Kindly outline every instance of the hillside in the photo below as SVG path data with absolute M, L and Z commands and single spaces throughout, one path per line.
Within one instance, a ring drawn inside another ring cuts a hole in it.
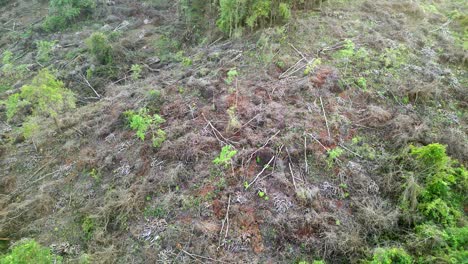
M 260 0 L 242 1 L 84 0 L 0 0 L 0 264 L 9 263 L 432 263 L 468 263 L 467 197 L 468 189 L 468 5 L 463 0 L 357 0 L 299 1 Z

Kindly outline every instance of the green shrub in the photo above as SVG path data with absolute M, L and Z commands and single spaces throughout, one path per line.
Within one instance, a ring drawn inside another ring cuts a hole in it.
M 421 210 L 424 215 L 429 219 L 441 224 L 449 226 L 453 225 L 457 219 L 461 216 L 461 213 L 455 208 L 447 204 L 444 200 L 438 198 L 429 202 L 421 204 Z
M 446 152 L 446 146 L 436 143 L 425 146 L 416 147 L 411 145 L 402 155 L 397 156 L 397 167 L 401 170 L 403 181 L 403 191 L 400 196 L 402 215 L 405 219 L 409 219 L 409 227 L 406 222 L 402 227 L 404 234 L 395 238 L 400 242 L 404 242 L 406 250 L 411 253 L 414 263 L 465 263 L 468 256 L 466 249 L 468 245 L 468 227 L 466 227 L 466 193 L 468 193 L 468 171 L 455 160 L 451 159 Z M 372 263 L 411 263 L 411 257 L 401 249 L 379 249 L 374 256 Z M 416 228 L 407 228 L 412 226 Z
M 32 111 L 31 116 L 37 116 L 52 117 L 59 128 L 57 117 L 67 109 L 75 108 L 75 97 L 72 91 L 65 88 L 63 82 L 55 78 L 48 70 L 44 69 L 39 72 L 30 85 L 24 85 L 19 93 L 14 94 L 9 97 L 6 102 L 7 118 L 9 120 L 23 109 L 27 107 Z
M 377 248 L 374 252 L 372 260 L 366 263 L 373 264 L 410 264 L 414 263 L 412 258 L 404 249 L 400 248 Z
M 238 77 L 238 70 L 237 72 L 236 68 L 234 68 L 230 69 L 227 73 L 227 79 L 226 77 L 225 81 L 228 85 L 232 84 L 234 80 Z
M 36 41 L 37 49 L 36 60 L 41 63 L 45 63 L 49 62 L 52 51 L 53 48 L 56 43 L 56 41 L 38 41 L 37 43 Z
M 326 161 L 327 163 L 328 168 L 332 168 L 336 160 L 343 154 L 344 154 L 344 150 L 342 148 L 338 147 L 335 148 L 327 151 L 328 156 Z
M 138 80 L 141 76 L 142 69 L 141 65 L 137 64 L 133 64 L 131 67 L 131 79 L 134 80 Z
M 160 58 L 161 62 L 167 62 L 175 60 L 177 60 L 177 58 L 176 54 L 181 47 L 181 44 L 175 39 L 169 36 L 163 35 L 156 40 L 154 44 L 156 51 L 157 56 Z
M 316 2 L 309 0 L 281 0 L 277 1 L 269 0 L 219 0 L 219 11 L 217 25 L 222 31 L 230 36 L 239 35 L 242 33 L 244 27 L 247 26 L 251 29 L 262 27 L 272 23 L 283 22 L 289 20 L 292 15 L 292 6 L 296 6 L 297 9 L 301 6 L 305 8 L 305 2 Z
M 26 65 L 15 65 L 13 56 L 15 55 L 11 51 L 7 50 L 3 52 L 1 61 L 3 65 L 0 69 L 2 77 L 0 80 L 0 90 L 7 90 L 11 88 L 10 86 L 14 84 L 17 81 L 23 78 L 25 74 L 28 70 Z
M 33 240 L 23 240 L 13 247 L 10 253 L 6 255 L 0 256 L 0 264 L 32 264 L 30 263 L 38 264 L 42 264 L 61 263 L 63 258 L 52 254 L 49 248 L 43 247 Z
M 89 51 L 100 64 L 105 64 L 103 65 L 110 64 L 113 60 L 113 50 L 106 35 L 100 32 L 95 32 L 88 38 L 87 38 L 85 42 L 87 46 Z
M 443 229 L 433 224 L 425 224 L 415 227 L 415 236 L 411 238 L 409 246 L 416 252 L 418 263 L 433 263 L 437 262 L 444 263 L 463 263 L 463 260 L 467 259 L 468 254 L 465 249 L 468 245 L 468 227 L 452 227 Z
M 96 0 L 50 0 L 49 5 L 49 13 L 42 25 L 43 29 L 49 32 L 63 30 L 67 28 L 80 17 L 84 15 L 92 13 L 96 6 Z
M 226 167 L 230 165 L 228 164 L 231 164 L 231 160 L 237 153 L 237 152 L 231 145 L 227 145 L 223 147 L 218 157 L 213 160 L 213 163 L 217 165 L 222 165 Z
M 418 208 L 425 218 L 445 226 L 452 226 L 463 214 L 463 204 L 466 199 L 465 195 L 468 190 L 468 171 L 462 166 L 457 167 L 457 163 L 451 159 L 446 153 L 446 147 L 440 144 L 434 143 L 426 146 L 418 147 L 410 146 L 410 153 L 416 162 L 416 169 L 422 172 L 416 171 L 419 188 L 417 199 L 419 204 Z
M 426 146 L 418 147 L 410 146 L 410 150 L 412 155 L 416 157 L 416 159 L 423 163 L 423 167 L 424 166 L 433 170 L 437 171 L 445 168 L 449 159 L 446 153 L 446 147 L 437 143 L 433 143 L 435 144 L 430 144 Z
M 136 112 L 132 110 L 126 111 L 124 114 L 127 118 L 131 129 L 135 130 L 137 137 L 144 141 L 149 130 L 152 135 L 152 143 L 154 147 L 160 147 L 162 143 L 166 140 L 166 134 L 161 128 L 160 130 L 160 125 L 166 121 L 159 115 L 157 114 L 152 115 L 148 114 L 148 109 L 142 108 Z
M 95 222 L 92 218 L 88 217 L 85 217 L 82 222 L 82 223 L 81 227 L 84 234 L 85 239 L 87 240 L 91 239 L 95 230 Z

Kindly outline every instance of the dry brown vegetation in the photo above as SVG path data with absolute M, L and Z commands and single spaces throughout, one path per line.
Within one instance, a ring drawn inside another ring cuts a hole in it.
M 448 24 L 446 14 L 431 12 L 427 3 L 418 1 L 326 1 L 321 9 L 299 13 L 287 24 L 250 33 L 242 39 L 207 38 L 200 44 L 183 42 L 187 30 L 176 21 L 177 5 L 160 8 L 157 1 L 122 1 L 98 5 L 94 20 L 59 34 L 48 34 L 34 27 L 30 10 L 44 7 L 40 2 L 30 6 L 19 0 L 0 8 L 0 51 L 11 50 L 19 57 L 14 63 L 27 65 L 29 71 L 12 85 L 14 91 L 29 81 L 27 77 L 43 66 L 55 68 L 68 87 L 78 94 L 79 108 L 60 116 L 60 131 L 48 117 L 40 119 L 40 128 L 32 138 L 24 138 L 20 123 L 7 123 L 0 106 L 0 237 L 13 242 L 29 236 L 49 247 L 69 263 L 79 263 L 85 257 L 92 263 L 293 263 L 323 259 L 330 263 L 356 263 L 371 256 L 375 247 L 400 245 L 401 241 L 384 239 L 402 235 L 405 216 L 398 203 L 403 190 L 400 178 L 403 170 L 395 158 L 407 144 L 443 143 L 448 146 L 448 153 L 466 166 L 468 152 L 466 102 L 467 89 L 466 52 L 450 32 L 459 26 L 455 20 Z M 167 121 L 160 126 L 168 136 L 159 149 L 137 138 L 123 115 L 125 111 L 142 108 L 159 114 Z M 87 52 L 83 42 L 94 30 L 109 34 L 114 52 L 114 64 L 98 66 Z M 47 65 L 39 65 L 31 60 L 35 50 L 30 44 L 33 39 L 52 39 L 58 42 L 53 60 Z M 214 165 L 213 161 L 226 144 L 238 150 L 228 167 Z M 355 43 L 354 54 L 361 48 L 367 52 L 365 56 L 342 59 L 337 57 L 346 47 L 346 39 Z M 142 80 L 131 80 L 129 67 L 134 64 L 143 65 Z M 232 68 L 239 72 L 232 83 L 226 82 L 227 74 Z M 440 9 L 457 7 L 456 0 L 437 4 Z M 16 35 L 32 26 L 32 34 L 26 37 Z M 19 26 L 9 33 L 2 28 L 12 28 L 11 19 Z M 307 73 L 303 72 L 316 60 L 321 60 Z M 338 149 L 344 151 L 334 158 L 330 152 Z M 12 94 L 11 90 L 0 94 L 3 100 Z M 169 52 L 173 48 L 183 53 Z

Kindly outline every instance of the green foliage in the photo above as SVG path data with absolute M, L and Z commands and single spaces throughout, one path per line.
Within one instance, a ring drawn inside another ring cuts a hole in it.
M 283 18 L 285 20 L 289 20 L 291 16 L 291 8 L 289 4 L 287 3 L 280 3 L 279 6 L 279 13 L 282 19 Z
M 141 75 L 142 69 L 141 65 L 137 64 L 133 64 L 131 67 L 131 79 L 133 80 L 137 80 L 139 79 Z
M 166 138 L 166 132 L 164 130 L 160 129 L 158 129 L 154 135 L 153 133 L 152 142 L 153 147 L 158 148 L 165 142 Z
M 164 208 L 160 206 L 155 206 L 157 207 L 147 207 L 145 208 L 143 213 L 146 218 L 150 217 L 157 218 L 164 218 L 168 213 Z
M 373 264 L 410 264 L 414 263 L 412 258 L 404 249 L 400 248 L 376 248 L 373 257 L 374 258 L 370 261 L 366 263 Z
M 468 239 L 468 231 L 465 212 L 466 202 L 466 194 L 468 190 L 468 171 L 461 165 L 447 155 L 445 146 L 436 143 L 418 147 L 410 146 L 408 151 L 398 157 L 400 167 L 404 168 L 403 177 L 405 181 L 403 185 L 403 192 L 400 198 L 403 215 L 415 225 L 413 232 L 406 236 L 406 247 L 412 254 L 417 263 L 464 263 L 468 256 L 466 250 Z
M 92 13 L 96 6 L 96 0 L 50 0 L 49 5 L 49 14 L 46 18 L 42 25 L 44 30 L 50 32 L 56 31 L 63 30 L 67 28 L 80 17 L 84 15 Z
M 23 86 L 20 93 L 13 94 L 8 98 L 6 103 L 7 111 L 7 119 L 9 120 L 27 106 L 32 110 L 32 116 L 38 116 L 51 117 L 55 119 L 57 126 L 58 124 L 56 118 L 67 109 L 75 108 L 75 97 L 72 91 L 65 88 L 63 82 L 55 78 L 47 69 L 40 71 L 37 76 L 33 79 L 31 84 Z
M 412 155 L 416 157 L 416 159 L 423 163 L 423 166 L 430 168 L 431 170 L 438 171 L 446 167 L 449 159 L 446 153 L 446 147 L 440 144 L 436 143 L 434 144 L 430 144 L 426 146 L 418 147 L 410 146 L 410 150 Z
M 193 63 L 192 59 L 189 57 L 185 56 L 185 52 L 182 50 L 180 51 L 179 51 L 175 54 L 174 58 L 176 61 L 181 62 L 183 66 L 187 67 L 192 65 Z
M 461 213 L 456 209 L 448 205 L 444 200 L 438 198 L 429 202 L 421 204 L 421 211 L 427 218 L 444 225 L 453 225 L 457 219 L 461 216 Z
M 2 58 L 2 64 L 5 65 L 2 67 L 6 67 L 5 66 L 6 65 L 12 64 L 12 60 L 13 54 L 11 51 L 7 50 L 5 51 L 4 52 Z
M 23 124 L 23 136 L 27 139 L 34 138 L 34 135 L 39 131 L 40 127 L 38 121 L 34 118 L 30 118 L 25 122 Z
M 425 146 L 419 147 L 410 146 L 410 155 L 416 160 L 416 167 L 424 171 L 417 178 L 421 187 L 418 190 L 417 200 L 419 204 L 418 209 L 427 219 L 446 226 L 453 226 L 456 222 L 463 214 L 463 204 L 466 198 L 464 196 L 468 189 L 468 171 L 462 166 L 457 166 L 456 162 L 452 160 L 447 156 L 445 146 L 436 143 Z
M 321 65 L 322 61 L 319 57 L 318 59 L 313 60 L 313 61 L 308 63 L 304 71 L 304 75 L 308 75 L 313 71 L 320 65 Z
M 422 224 L 415 228 L 415 234 L 411 239 L 411 245 L 414 249 L 417 255 L 418 263 L 435 263 L 438 261 L 442 261 L 442 263 L 463 263 L 463 260 L 467 259 L 468 254 L 465 249 L 468 245 L 468 227 L 454 227 L 442 229 L 435 225 L 431 224 Z M 423 249 L 425 249 L 432 249 L 429 251 Z
M 334 162 L 344 153 L 344 150 L 342 148 L 338 147 L 335 148 L 327 151 L 328 156 L 326 161 L 329 168 L 333 167 Z
M 56 43 L 56 41 L 38 41 L 36 42 L 37 48 L 36 60 L 41 63 L 46 63 L 50 61 L 50 57 L 52 52 L 52 50 Z
M 347 59 L 352 58 L 355 54 L 355 44 L 352 40 L 348 39 L 346 39 L 342 49 L 341 49 L 334 54 L 334 57 L 338 59 Z
M 84 234 L 86 240 L 87 240 L 91 239 L 95 230 L 95 220 L 89 217 L 85 217 L 82 222 L 81 227 Z
M 234 68 L 230 69 L 227 73 L 227 79 L 226 77 L 225 81 L 228 85 L 232 84 L 235 79 L 237 78 L 238 74 L 237 70 Z
M 107 36 L 100 32 L 95 32 L 88 38 L 87 38 L 85 42 L 87 46 L 89 51 L 99 63 L 106 65 L 106 64 L 110 64 L 113 60 L 113 49 L 109 42 Z
M 29 264 L 33 263 L 37 264 L 41 264 L 62 263 L 62 257 L 53 255 L 50 250 L 50 249 L 42 246 L 33 240 L 22 240 L 17 244 L 13 247 L 10 253 L 6 255 L 0 256 L 0 264 Z
M 174 38 L 171 38 L 173 37 L 166 35 L 162 35 L 164 36 L 161 36 L 155 41 L 154 46 L 156 50 L 156 54 L 162 62 L 167 62 L 175 60 L 177 60 L 177 56 L 175 55 L 179 50 L 181 48 L 181 44 Z
M 402 44 L 395 48 L 386 48 L 384 52 L 380 55 L 379 59 L 382 65 L 386 68 L 398 69 L 402 66 L 407 63 L 408 55 L 408 51 L 407 47 Z
M 366 78 L 362 77 L 359 77 L 356 81 L 357 86 L 362 89 L 365 90 L 367 89 L 367 82 Z
M 308 1 L 305 0 L 237 0 L 219 0 L 219 14 L 217 22 L 219 29 L 230 36 L 240 36 L 244 27 L 247 26 L 251 29 L 265 26 L 270 23 L 283 22 L 289 20 L 292 15 L 291 9 L 291 5 L 298 6 Z
M 101 172 L 98 170 L 94 168 L 89 171 L 89 176 L 95 180 L 97 182 L 99 182 L 101 179 Z
M 0 90 L 7 90 L 11 88 L 10 86 L 14 84 L 18 80 L 22 79 L 28 70 L 26 65 L 15 65 L 13 56 L 15 55 L 11 51 L 7 50 L 2 53 L 2 62 L 3 66 L 0 69 L 0 74 L 3 76 L 0 79 Z
M 154 147 L 160 147 L 162 143 L 166 140 L 166 134 L 161 128 L 160 130 L 160 125 L 166 121 L 158 114 L 150 115 L 147 108 L 141 108 L 136 112 L 132 110 L 126 111 L 124 114 L 127 118 L 131 129 L 135 130 L 137 137 L 144 141 L 149 130 L 152 135 L 152 142 Z
M 227 145 L 223 147 L 218 157 L 213 160 L 213 163 L 217 165 L 224 165 L 225 167 L 229 166 L 230 163 L 231 165 L 231 159 L 237 154 L 237 150 L 235 150 L 231 145 Z
M 269 199 L 269 196 L 265 194 L 267 193 L 264 191 L 258 191 L 258 194 L 257 192 L 258 197 L 264 199 L 266 201 L 270 200 Z

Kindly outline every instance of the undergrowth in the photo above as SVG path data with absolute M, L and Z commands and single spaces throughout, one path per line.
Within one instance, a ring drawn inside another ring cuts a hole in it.
M 75 108 L 75 97 L 72 91 L 68 90 L 64 85 L 62 81 L 56 79 L 48 70 L 44 69 L 39 72 L 37 76 L 33 79 L 31 84 L 23 86 L 20 92 L 9 96 L 6 102 L 6 110 L 7 120 L 11 120 L 14 116 L 18 115 L 21 120 L 26 119 L 27 122 L 32 122 L 34 117 L 40 116 L 53 118 L 59 129 L 58 116 L 68 109 Z
M 50 0 L 49 5 L 49 14 L 46 18 L 42 25 L 44 30 L 50 32 L 56 31 L 63 30 L 69 27 L 74 22 L 78 20 L 82 16 L 91 14 L 96 7 L 96 0 Z
M 151 134 L 152 138 L 152 143 L 155 148 L 160 147 L 166 139 L 166 132 L 159 127 L 166 121 L 158 114 L 150 115 L 147 108 L 141 108 L 136 112 L 132 110 L 127 111 L 124 113 L 129 123 L 130 128 L 136 131 L 136 136 L 143 141 L 144 141 L 149 130 Z
M 50 249 L 42 246 L 33 240 L 22 240 L 12 248 L 11 252 L 7 254 L 0 257 L 0 264 L 29 264 L 33 263 L 38 264 L 62 263 L 62 257 L 54 255 L 51 253 Z
M 231 160 L 237 153 L 237 152 L 231 145 L 227 145 L 223 147 L 218 157 L 216 157 L 213 161 L 214 164 L 218 165 L 222 165 L 225 167 L 229 166 L 231 164 Z
M 412 227 L 406 234 L 400 237 L 405 245 L 405 249 L 394 248 L 376 250 L 372 263 L 464 263 L 468 256 L 466 249 L 468 245 L 466 219 L 464 209 L 467 203 L 466 196 L 468 192 L 468 170 L 446 154 L 446 146 L 436 143 L 425 146 L 410 146 L 408 151 L 398 157 L 396 167 L 402 167 L 401 176 L 402 191 L 399 199 L 400 209 L 402 213 L 402 221 Z

